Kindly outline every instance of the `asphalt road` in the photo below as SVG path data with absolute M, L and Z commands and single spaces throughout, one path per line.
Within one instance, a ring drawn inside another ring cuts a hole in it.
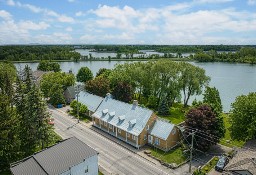
M 93 148 L 99 152 L 99 165 L 112 174 L 141 175 L 153 175 L 180 174 L 173 170 L 160 165 L 156 165 L 134 153 L 114 142 L 108 139 L 87 127 L 82 124 L 76 124 L 77 120 L 73 119 L 65 114 L 60 112 L 55 109 L 50 109 L 52 110 L 52 114 L 55 119 L 55 131 L 63 138 L 68 138 L 74 136 Z

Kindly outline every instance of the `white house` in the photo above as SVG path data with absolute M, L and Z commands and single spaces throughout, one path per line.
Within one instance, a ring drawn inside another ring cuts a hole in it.
M 33 155 L 26 158 L 17 162 L 11 164 L 11 168 L 10 169 L 13 175 L 98 175 L 98 154 L 95 150 L 84 143 L 75 137 L 70 138 L 62 141 Z

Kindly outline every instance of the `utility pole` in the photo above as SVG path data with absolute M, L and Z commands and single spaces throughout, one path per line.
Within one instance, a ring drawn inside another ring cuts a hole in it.
M 79 123 L 79 103 L 78 99 L 80 90 L 80 85 L 77 85 L 76 88 L 77 104 L 77 116 L 78 120 L 77 123 Z
M 189 169 L 189 173 L 191 173 L 192 157 L 194 155 L 192 154 L 193 150 L 193 146 L 194 136 L 195 132 L 193 130 L 192 132 L 192 139 L 190 151 L 190 160 Z

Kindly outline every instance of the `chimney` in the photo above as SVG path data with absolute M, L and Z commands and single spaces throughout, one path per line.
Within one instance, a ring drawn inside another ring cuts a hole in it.
M 133 105 L 138 106 L 138 100 L 133 100 Z
M 112 96 L 110 93 L 109 93 L 107 93 L 106 96 L 108 99 L 113 97 Z

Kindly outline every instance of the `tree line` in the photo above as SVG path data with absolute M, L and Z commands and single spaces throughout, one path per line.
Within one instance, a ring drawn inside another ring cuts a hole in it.
M 0 46 L 0 61 L 23 61 L 44 60 L 77 60 L 81 57 L 80 53 L 74 51 L 74 49 L 72 46 L 60 45 L 62 46 L 54 45 L 11 45 L 7 46 Z
M 211 50 L 207 52 L 200 52 L 195 54 L 193 58 L 195 60 L 201 62 L 232 62 L 232 63 L 236 62 L 241 63 L 245 63 L 256 64 L 256 48 L 254 47 L 242 47 L 241 49 L 236 52 L 218 52 L 214 50 Z
M 26 66 L 25 71 L 25 78 L 21 80 L 17 78 L 16 70 L 13 64 L 7 63 L 0 63 L 0 120 L 1 118 L 0 127 L 0 170 L 9 170 L 9 164 L 28 156 L 56 142 L 59 138 L 54 134 L 53 129 L 48 123 L 50 116 L 47 110 L 46 102 L 44 100 L 43 95 L 39 88 L 31 81 L 31 72 L 30 68 Z

